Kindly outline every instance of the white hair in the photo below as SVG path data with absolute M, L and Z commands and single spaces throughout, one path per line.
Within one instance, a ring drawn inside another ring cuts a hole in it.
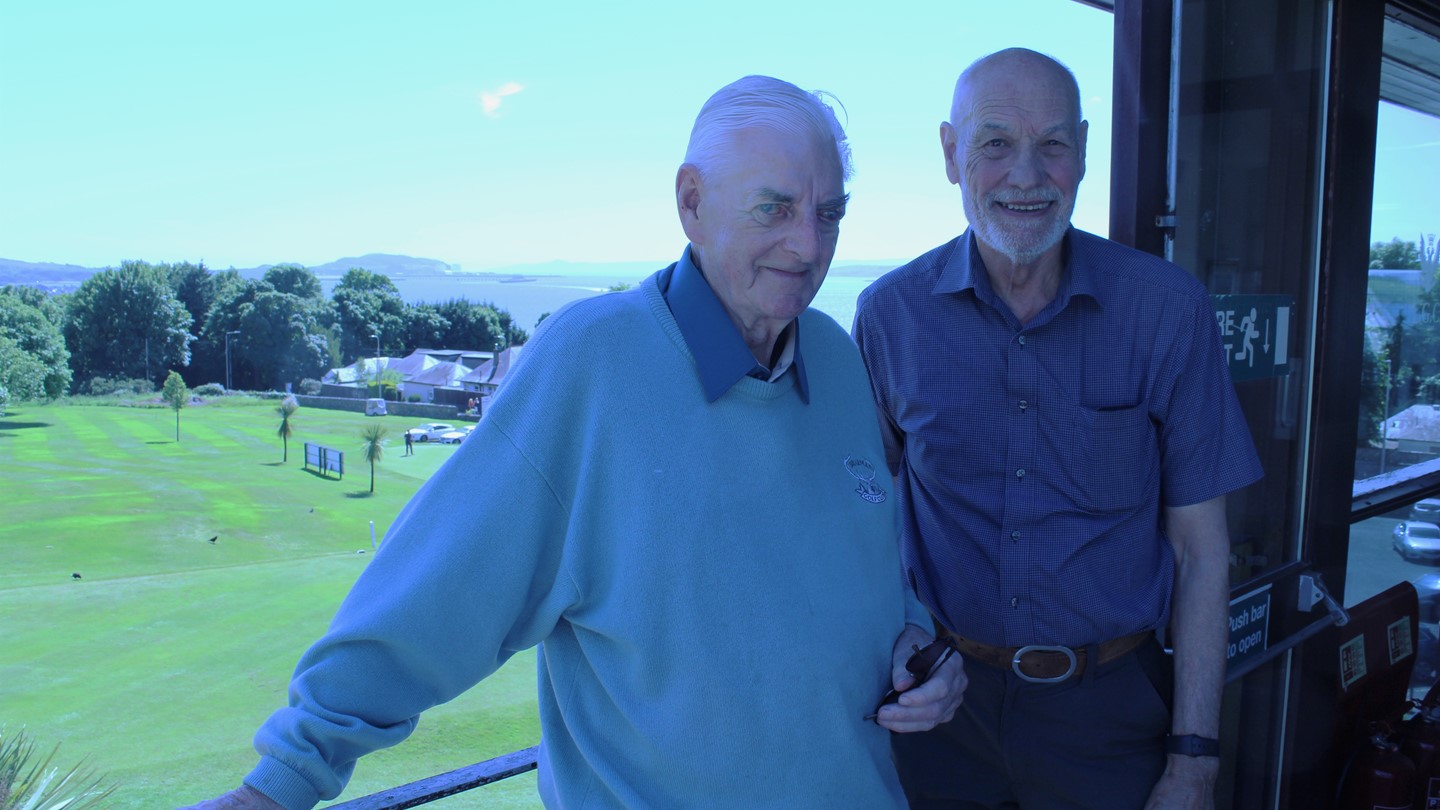
M 722 166 L 728 158 L 727 142 L 732 132 L 751 127 L 762 127 L 790 134 L 808 134 L 820 141 L 833 143 L 845 181 L 852 176 L 851 154 L 846 135 L 832 108 L 824 99 L 824 91 L 808 92 L 788 82 L 766 76 L 750 75 L 726 85 L 709 98 L 697 116 L 686 151 L 685 162 L 697 166 L 702 176 Z

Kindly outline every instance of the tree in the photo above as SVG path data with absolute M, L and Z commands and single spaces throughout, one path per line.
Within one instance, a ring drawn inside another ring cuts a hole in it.
M 265 273 L 263 280 L 268 283 L 278 292 L 294 295 L 303 299 L 319 302 L 323 301 L 322 285 L 313 270 L 297 264 L 281 264 L 270 267 Z
M 61 329 L 65 311 L 49 294 L 32 287 L 2 287 L 0 291 L 0 337 L 10 341 L 0 359 L 0 384 L 6 385 L 17 399 L 55 399 L 67 392 L 72 379 L 69 363 L 70 358 Z
M 299 407 L 298 400 L 292 395 L 284 398 L 276 408 L 276 413 L 280 416 L 281 420 L 276 434 L 282 439 L 282 463 L 288 462 L 288 440 L 293 434 L 293 417 Z
M 382 460 L 387 429 L 382 425 L 373 423 L 364 427 L 361 434 L 363 442 L 362 447 L 365 459 L 370 467 L 370 493 L 374 494 L 375 470 L 375 464 Z
M 1415 242 L 1403 241 L 1398 237 L 1394 237 L 1389 243 L 1379 242 L 1373 243 L 1370 253 L 1369 269 L 1417 269 L 1421 268 L 1419 249 Z
M 198 337 L 198 331 L 203 327 L 210 308 L 213 304 L 218 289 L 215 276 L 201 263 L 197 265 L 185 262 L 173 265 L 158 265 L 166 274 L 169 285 L 176 298 L 190 314 L 192 319 L 192 333 Z
M 5 398 L 20 401 L 39 400 L 46 397 L 45 382 L 47 370 L 32 354 L 24 351 L 20 344 L 0 331 L 0 390 L 6 391 Z
M 404 348 L 411 349 L 423 347 L 436 348 L 470 348 L 472 344 L 447 342 L 451 325 L 448 319 L 441 315 L 436 306 L 428 304 L 417 304 L 406 308 L 405 315 Z
M 504 344 L 505 332 L 499 314 L 493 307 L 481 304 L 476 304 L 464 299 L 451 299 L 435 306 L 440 316 L 447 320 L 447 327 L 438 344 L 446 347 L 482 351 L 495 351 Z
M 164 369 L 188 366 L 190 360 L 191 316 L 172 292 L 166 272 L 143 262 L 123 262 L 120 268 L 101 271 L 84 281 L 71 299 L 64 334 L 75 378 L 85 381 L 98 376 L 149 379 L 153 384 Z
M 330 332 L 322 323 L 329 311 L 329 304 L 320 298 L 306 298 L 276 290 L 268 281 L 239 279 L 236 283 L 226 284 L 209 313 L 201 342 L 223 360 L 226 334 L 240 332 L 230 338 L 234 387 L 283 389 L 285 383 L 295 383 L 307 377 L 320 378 L 331 367 Z
M 360 268 L 353 268 L 347 271 L 335 288 L 332 295 L 341 336 L 342 356 L 350 361 L 362 356 L 373 355 L 376 351 L 373 335 L 380 335 L 382 343 L 380 354 L 397 354 L 402 351 L 405 328 L 405 304 L 393 282 L 386 276 Z
M 180 442 L 180 411 L 188 404 L 189 396 L 188 388 L 182 377 L 176 371 L 171 370 L 166 378 L 162 391 L 162 399 L 175 411 L 176 419 L 176 441 Z
M 328 369 L 328 353 L 325 333 L 316 316 L 313 302 L 288 293 L 266 290 L 256 295 L 253 301 L 241 306 L 239 326 L 241 333 L 236 341 L 248 358 L 248 364 L 261 386 L 278 389 L 307 377 L 321 378 Z
M 217 317 L 217 311 L 232 303 L 248 286 L 258 282 L 242 278 L 235 269 L 210 274 L 209 278 L 211 289 L 206 308 L 195 325 L 196 340 L 192 345 L 192 363 L 181 371 L 190 386 L 198 386 L 206 383 L 224 381 L 226 376 L 225 355 L 225 331 L 235 329 L 235 318 Z M 222 328 L 221 322 L 230 324 Z

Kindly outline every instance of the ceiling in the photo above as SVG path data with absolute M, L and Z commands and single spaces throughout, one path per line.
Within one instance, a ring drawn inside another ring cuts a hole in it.
M 1380 91 L 1382 99 L 1440 118 L 1440 42 L 1422 21 L 1404 12 L 1388 10 L 1384 28 Z

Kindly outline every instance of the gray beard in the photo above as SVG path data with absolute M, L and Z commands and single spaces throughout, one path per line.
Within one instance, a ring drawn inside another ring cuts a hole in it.
M 1069 220 L 1073 207 L 1048 225 L 1046 229 L 1038 233 L 1009 231 L 997 225 L 993 217 L 974 211 L 970 199 L 966 197 L 964 203 L 966 216 L 980 241 L 1008 258 L 1016 264 L 1030 264 L 1060 243 L 1070 226 Z

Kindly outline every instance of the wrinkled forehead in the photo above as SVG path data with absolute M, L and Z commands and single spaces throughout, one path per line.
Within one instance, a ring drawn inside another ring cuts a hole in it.
M 746 127 L 729 133 L 724 139 L 716 169 L 726 180 L 757 188 L 790 189 L 789 193 L 801 193 L 816 188 L 835 194 L 843 193 L 843 167 L 835 142 L 824 135 L 807 130 L 767 126 Z
M 961 131 L 981 136 L 989 132 L 1074 135 L 1080 123 L 1069 98 L 1052 96 L 1043 97 L 997 94 L 975 98 L 958 110 L 959 114 L 952 119 Z

